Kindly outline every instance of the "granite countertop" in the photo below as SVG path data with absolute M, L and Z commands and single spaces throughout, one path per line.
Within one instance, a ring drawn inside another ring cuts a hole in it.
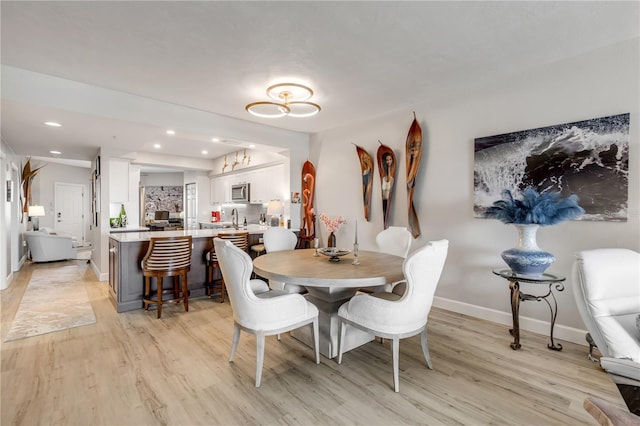
M 129 232 L 110 234 L 110 238 L 122 242 L 148 241 L 151 237 L 160 237 L 181 236 L 190 235 L 194 238 L 204 238 L 217 236 L 220 233 L 225 233 L 234 232 L 235 230 L 227 228 L 220 229 L 204 229 L 190 230 L 168 231 L 133 232 Z M 261 234 L 270 227 L 267 226 L 255 225 L 249 225 L 247 231 L 251 234 Z M 241 226 L 236 232 L 242 232 L 244 231 Z

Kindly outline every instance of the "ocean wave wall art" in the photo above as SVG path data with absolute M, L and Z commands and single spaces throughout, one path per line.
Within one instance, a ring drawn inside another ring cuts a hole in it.
M 517 197 L 526 186 L 531 186 L 539 192 L 554 191 L 565 197 L 575 193 L 579 198 L 579 204 L 587 212 L 577 220 L 608 221 L 626 221 L 628 213 L 629 113 L 480 138 L 475 139 L 474 184 L 474 215 L 481 218 L 485 210 L 500 197 L 502 190 L 508 189 Z

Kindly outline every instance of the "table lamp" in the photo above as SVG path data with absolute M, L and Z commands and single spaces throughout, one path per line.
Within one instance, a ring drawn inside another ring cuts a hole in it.
M 32 218 L 33 230 L 38 232 L 39 228 L 39 217 L 41 217 L 45 216 L 45 211 L 43 206 L 34 205 L 32 206 L 28 206 L 28 215 Z
M 284 212 L 284 205 L 282 201 L 278 200 L 271 200 L 268 205 L 267 210 L 267 215 L 271 217 L 270 222 L 270 226 L 280 226 L 280 217 Z

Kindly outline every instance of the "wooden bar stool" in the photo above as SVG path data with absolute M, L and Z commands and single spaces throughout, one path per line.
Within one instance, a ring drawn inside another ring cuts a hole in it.
M 192 236 L 180 236 L 178 237 L 167 237 L 151 238 L 148 250 L 141 263 L 145 280 L 143 299 L 144 309 L 148 310 L 150 304 L 157 304 L 157 318 L 161 317 L 163 303 L 173 303 L 184 302 L 185 311 L 188 311 L 188 285 L 187 274 L 190 270 L 192 247 Z M 163 289 L 163 277 L 173 277 L 173 285 L 171 289 Z M 152 291 L 151 280 L 156 277 L 156 290 Z M 170 299 L 164 299 L 163 294 L 171 294 Z M 181 280 L 181 288 L 177 282 Z
M 216 288 L 220 288 L 220 294 L 221 296 L 220 303 L 224 303 L 225 293 L 225 284 L 221 272 L 219 279 L 214 279 L 215 275 L 215 270 L 219 268 L 219 264 L 217 255 L 215 251 L 215 245 L 206 255 L 208 275 L 207 278 L 207 295 L 212 296 Z M 248 252 L 248 232 L 238 232 L 234 233 L 218 233 L 217 238 L 228 240 L 233 244 L 245 252 Z

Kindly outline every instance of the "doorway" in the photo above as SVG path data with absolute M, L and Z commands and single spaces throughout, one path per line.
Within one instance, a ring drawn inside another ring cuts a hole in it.
M 185 228 L 188 230 L 194 230 L 198 229 L 197 216 L 197 190 L 196 183 L 189 183 L 185 185 L 186 198 L 185 209 Z
M 54 226 L 57 233 L 62 234 L 70 235 L 76 238 L 79 244 L 84 245 L 85 241 L 84 202 L 84 185 L 64 183 L 56 182 L 54 196 L 55 203 L 54 214 Z

